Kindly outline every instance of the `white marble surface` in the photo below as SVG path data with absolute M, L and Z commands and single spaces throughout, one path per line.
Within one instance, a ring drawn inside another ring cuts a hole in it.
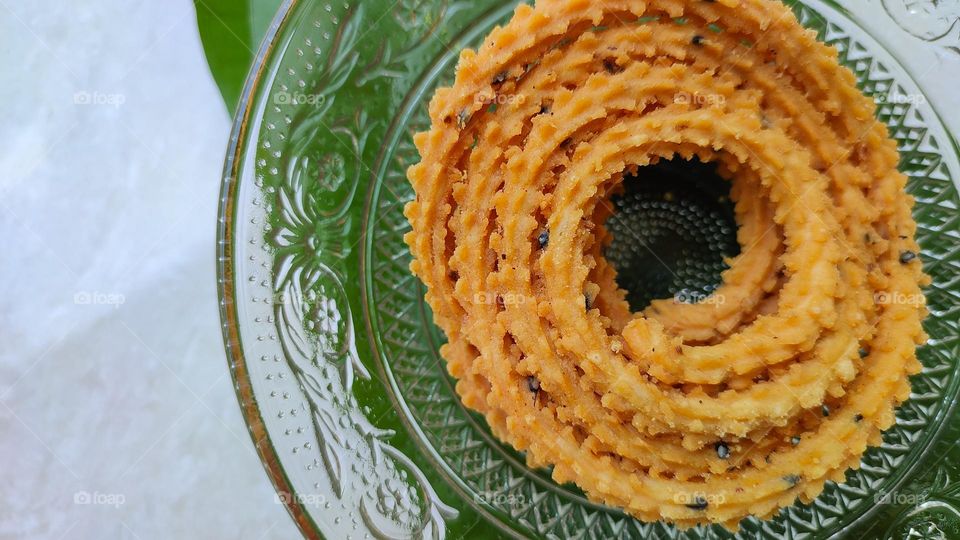
M 291 538 L 299 535 L 282 505 L 278 505 L 239 413 L 220 338 L 214 272 L 215 221 L 220 172 L 230 121 L 204 61 L 191 0 L 138 1 L 122 0 L 0 0 L 0 247 L 0 454 L 0 538 L 250 538 Z

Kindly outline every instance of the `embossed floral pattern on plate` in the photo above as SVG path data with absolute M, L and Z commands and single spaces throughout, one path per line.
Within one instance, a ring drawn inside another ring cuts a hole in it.
M 726 538 L 731 534 L 715 527 L 680 531 L 663 524 L 644 524 L 588 500 L 572 486 L 556 486 L 545 471 L 528 470 L 521 455 L 493 439 L 482 420 L 461 406 L 437 352 L 442 336 L 432 324 L 419 283 L 408 273 L 402 207 L 411 196 L 404 169 L 417 159 L 411 134 L 426 127 L 425 104 L 437 85 L 448 83 L 459 49 L 480 39 L 493 25 L 509 16 L 513 3 L 479 4 L 463 0 L 376 0 L 360 2 L 311 2 L 288 0 L 245 91 L 226 164 L 220 222 L 218 264 L 224 335 L 241 406 L 267 471 L 306 536 L 340 538 L 440 538 L 500 534 L 561 538 L 586 537 Z M 825 536 L 845 532 L 901 535 L 948 533 L 958 520 L 955 469 L 957 427 L 950 398 L 957 390 L 959 246 L 956 179 L 960 174 L 955 142 L 943 127 L 931 103 L 900 99 L 923 91 L 878 43 L 832 5 L 820 0 L 794 4 L 801 21 L 839 49 L 842 61 L 856 72 L 862 88 L 878 100 L 878 118 L 889 125 L 903 152 L 902 168 L 911 178 L 926 265 L 935 281 L 929 292 L 931 344 L 920 351 L 926 370 L 914 380 L 914 397 L 898 412 L 899 423 L 843 485 L 832 485 L 814 504 L 794 506 L 773 521 L 746 521 L 741 537 Z

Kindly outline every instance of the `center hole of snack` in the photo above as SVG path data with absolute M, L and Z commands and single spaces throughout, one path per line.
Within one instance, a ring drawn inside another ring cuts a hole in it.
M 730 183 L 718 175 L 714 164 L 674 157 L 638 169 L 635 175 L 627 174 L 623 179 L 624 192 L 610 198 L 616 212 L 605 222 L 614 239 L 605 251 L 605 257 L 618 271 L 617 284 L 625 290 L 632 312 L 642 311 L 654 299 L 673 298 L 681 302 L 695 303 L 709 296 L 721 282 L 721 273 L 728 267 L 723 259 L 737 255 L 740 250 L 733 204 L 729 197 Z

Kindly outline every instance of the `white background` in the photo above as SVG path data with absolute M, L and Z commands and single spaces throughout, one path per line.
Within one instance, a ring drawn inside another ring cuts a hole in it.
M 215 285 L 214 248 L 219 181 L 230 120 L 204 60 L 191 0 L 136 1 L 126 0 L 0 0 L 0 264 L 0 538 L 132 538 L 295 538 L 299 532 L 275 497 L 240 416 L 220 337 Z
M 226 365 L 219 328 L 214 271 L 215 221 L 221 167 L 230 121 L 204 61 L 191 0 L 0 0 L 0 303 L 0 538 L 293 538 L 299 534 L 281 504 L 277 504 L 241 418 Z M 960 127 L 960 102 L 953 53 L 939 52 L 915 68 L 918 79 L 944 78 L 927 86 L 955 129 Z M 871 14 L 873 32 L 889 35 L 900 31 L 882 13 L 879 0 L 849 2 L 851 9 Z

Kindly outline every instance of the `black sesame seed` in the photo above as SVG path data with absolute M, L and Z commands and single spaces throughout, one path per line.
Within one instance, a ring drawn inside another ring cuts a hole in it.
M 900 263 L 906 264 L 917 258 L 917 254 L 910 250 L 901 251 L 899 258 Z
M 708 501 L 704 497 L 700 496 L 696 496 L 693 502 L 685 505 L 686 507 L 694 510 L 705 510 L 708 506 Z
M 694 35 L 692 39 L 692 43 L 695 45 L 700 46 L 703 44 L 705 38 L 703 36 L 699 35 Z
M 497 85 L 501 84 L 506 81 L 507 77 L 507 75 L 506 71 L 502 71 L 495 75 L 495 76 L 492 81 L 492 85 Z
M 869 355 L 869 350 L 865 348 L 860 348 L 858 352 L 860 358 L 864 358 Z
M 470 117 L 470 113 L 467 109 L 463 109 L 458 113 L 457 118 L 457 125 L 460 130 L 465 126 L 468 121 Z
M 795 446 L 799 444 L 801 440 L 799 436 L 793 436 L 790 441 L 793 446 Z
M 800 483 L 801 475 L 791 474 L 783 477 L 783 480 L 788 483 L 790 487 L 794 487 Z
M 536 376 L 531 375 L 527 377 L 527 386 L 530 392 L 538 392 L 540 389 L 540 383 Z
M 721 441 L 716 444 L 716 450 L 717 454 L 720 459 L 727 459 L 730 455 L 730 450 L 727 444 Z
M 831 411 L 830 410 L 829 406 L 825 405 L 822 405 L 822 414 L 825 418 L 829 416 Z
M 549 240 L 549 231 L 545 230 L 540 233 L 537 239 L 539 246 L 541 249 L 545 248 L 548 244 Z
M 854 417 L 854 421 L 858 423 L 862 421 L 864 417 L 863 415 L 858 413 Z

